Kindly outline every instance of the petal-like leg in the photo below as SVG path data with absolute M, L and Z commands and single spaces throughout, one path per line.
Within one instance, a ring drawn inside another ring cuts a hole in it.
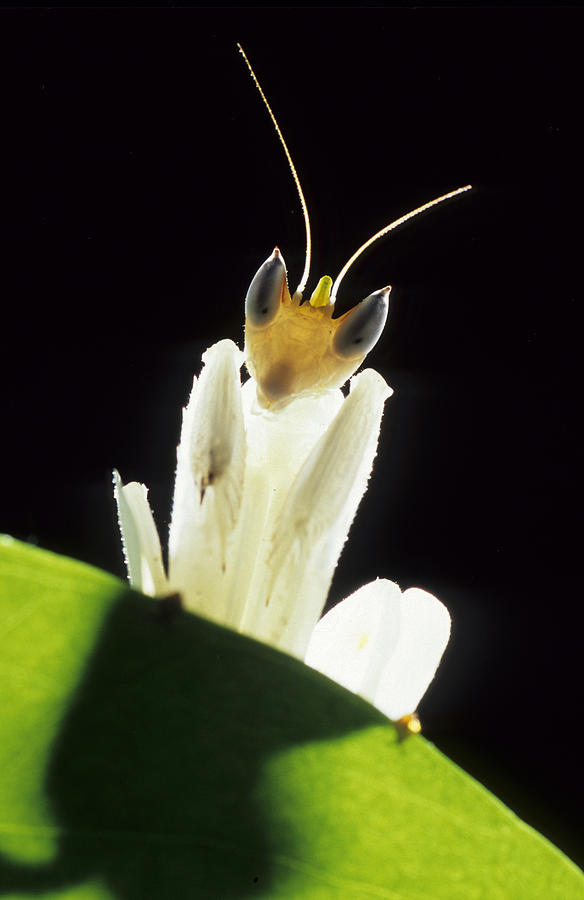
M 114 493 L 118 511 L 118 517 L 130 585 L 148 596 L 163 596 L 168 593 L 168 585 L 163 566 L 161 548 L 158 534 L 147 499 L 148 492 L 145 485 L 135 482 L 123 486 L 119 473 L 115 469 L 113 473 Z
M 242 630 L 281 649 L 303 658 L 313 629 L 323 609 L 335 567 L 360 501 L 366 489 L 376 451 L 383 406 L 391 391 L 381 376 L 373 370 L 366 370 L 352 380 L 350 393 L 326 432 L 318 442 L 301 468 L 275 520 L 268 524 L 266 532 L 266 548 L 255 570 Z
M 232 341 L 223 340 L 209 348 L 203 356 L 204 367 L 199 379 L 195 380 L 188 406 L 184 411 L 180 443 L 177 452 L 177 468 L 169 542 L 169 579 L 173 589 L 180 593 L 187 608 L 224 623 L 227 599 L 225 593 L 228 558 L 233 531 L 239 515 L 245 471 L 245 441 L 239 372 L 244 356 Z
M 411 588 L 404 592 L 401 599 L 401 625 L 399 639 L 394 651 L 383 672 L 373 700 L 374 704 L 390 718 L 396 720 L 415 711 L 434 676 L 450 636 L 450 616 L 446 607 L 433 595 L 418 588 Z
M 394 651 L 399 638 L 401 619 L 401 591 L 398 585 L 387 580 L 379 579 L 362 587 L 339 603 L 321 618 L 313 631 L 305 658 L 306 663 L 353 692 L 373 702 L 383 670 Z
M 255 596 L 250 590 L 256 561 L 264 559 L 269 550 L 267 537 L 297 475 L 319 439 L 324 435 L 343 403 L 342 391 L 335 389 L 297 398 L 276 411 L 261 407 L 256 398 L 256 382 L 252 378 L 243 386 L 242 395 L 246 430 L 247 452 L 242 512 L 238 524 L 228 589 L 229 606 L 226 624 L 236 629 L 241 629 L 245 608 L 253 609 Z

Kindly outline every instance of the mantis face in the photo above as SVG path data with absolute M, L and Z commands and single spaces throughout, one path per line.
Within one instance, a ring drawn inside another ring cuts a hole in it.
M 373 293 L 339 318 L 333 319 L 334 301 L 331 297 L 332 280 L 327 276 L 323 277 L 308 302 L 302 303 L 298 292 L 291 297 L 287 283 L 286 266 L 277 247 L 254 276 L 246 296 L 245 352 L 247 368 L 257 383 L 258 402 L 265 408 L 282 406 L 297 396 L 318 393 L 324 390 L 340 387 L 359 367 L 380 336 L 387 318 L 389 286 Z

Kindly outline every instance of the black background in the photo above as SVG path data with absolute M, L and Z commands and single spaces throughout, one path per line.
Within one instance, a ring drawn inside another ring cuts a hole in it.
M 300 210 L 281 149 L 234 44 L 242 41 L 268 94 L 293 153 L 311 211 L 315 247 L 312 286 L 320 274 L 335 274 L 355 248 L 386 222 L 440 194 L 471 181 L 475 190 L 410 223 L 362 258 L 345 281 L 336 306 L 341 312 L 388 281 L 394 286 L 388 328 L 368 361 L 392 384 L 374 476 L 332 584 L 331 603 L 378 575 L 431 590 L 447 604 L 453 617 L 453 637 L 437 679 L 420 708 L 426 734 L 532 823 L 582 862 L 580 744 L 582 625 L 576 480 L 581 410 L 581 53 L 582 11 L 578 9 L 289 9 L 3 10 L 0 14 L 1 83 L 2 483 L 0 490 L 0 529 L 123 575 L 110 486 L 110 468 L 146 483 L 161 531 L 166 532 L 181 411 L 204 348 L 223 336 L 242 342 L 244 292 L 258 266 L 278 243 L 294 285 L 301 275 L 304 237 Z

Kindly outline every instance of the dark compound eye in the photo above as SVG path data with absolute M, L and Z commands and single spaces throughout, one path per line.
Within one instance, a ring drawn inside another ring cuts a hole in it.
M 282 257 L 277 247 L 271 256 L 264 262 L 255 275 L 248 289 L 245 301 L 245 312 L 246 318 L 253 326 L 260 326 L 270 324 L 278 312 L 286 279 L 286 268 Z
M 387 287 L 371 294 L 357 305 L 347 316 L 337 330 L 333 339 L 333 349 L 340 356 L 346 358 L 364 356 L 371 350 L 378 340 L 383 330 L 387 317 L 388 312 L 390 287 Z

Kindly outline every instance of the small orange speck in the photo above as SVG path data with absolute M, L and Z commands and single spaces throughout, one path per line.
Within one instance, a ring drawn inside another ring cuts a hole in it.
M 400 730 L 401 730 L 407 735 L 419 734 L 421 731 L 421 723 L 417 713 L 412 713 L 404 716 L 397 720 L 396 724 Z

